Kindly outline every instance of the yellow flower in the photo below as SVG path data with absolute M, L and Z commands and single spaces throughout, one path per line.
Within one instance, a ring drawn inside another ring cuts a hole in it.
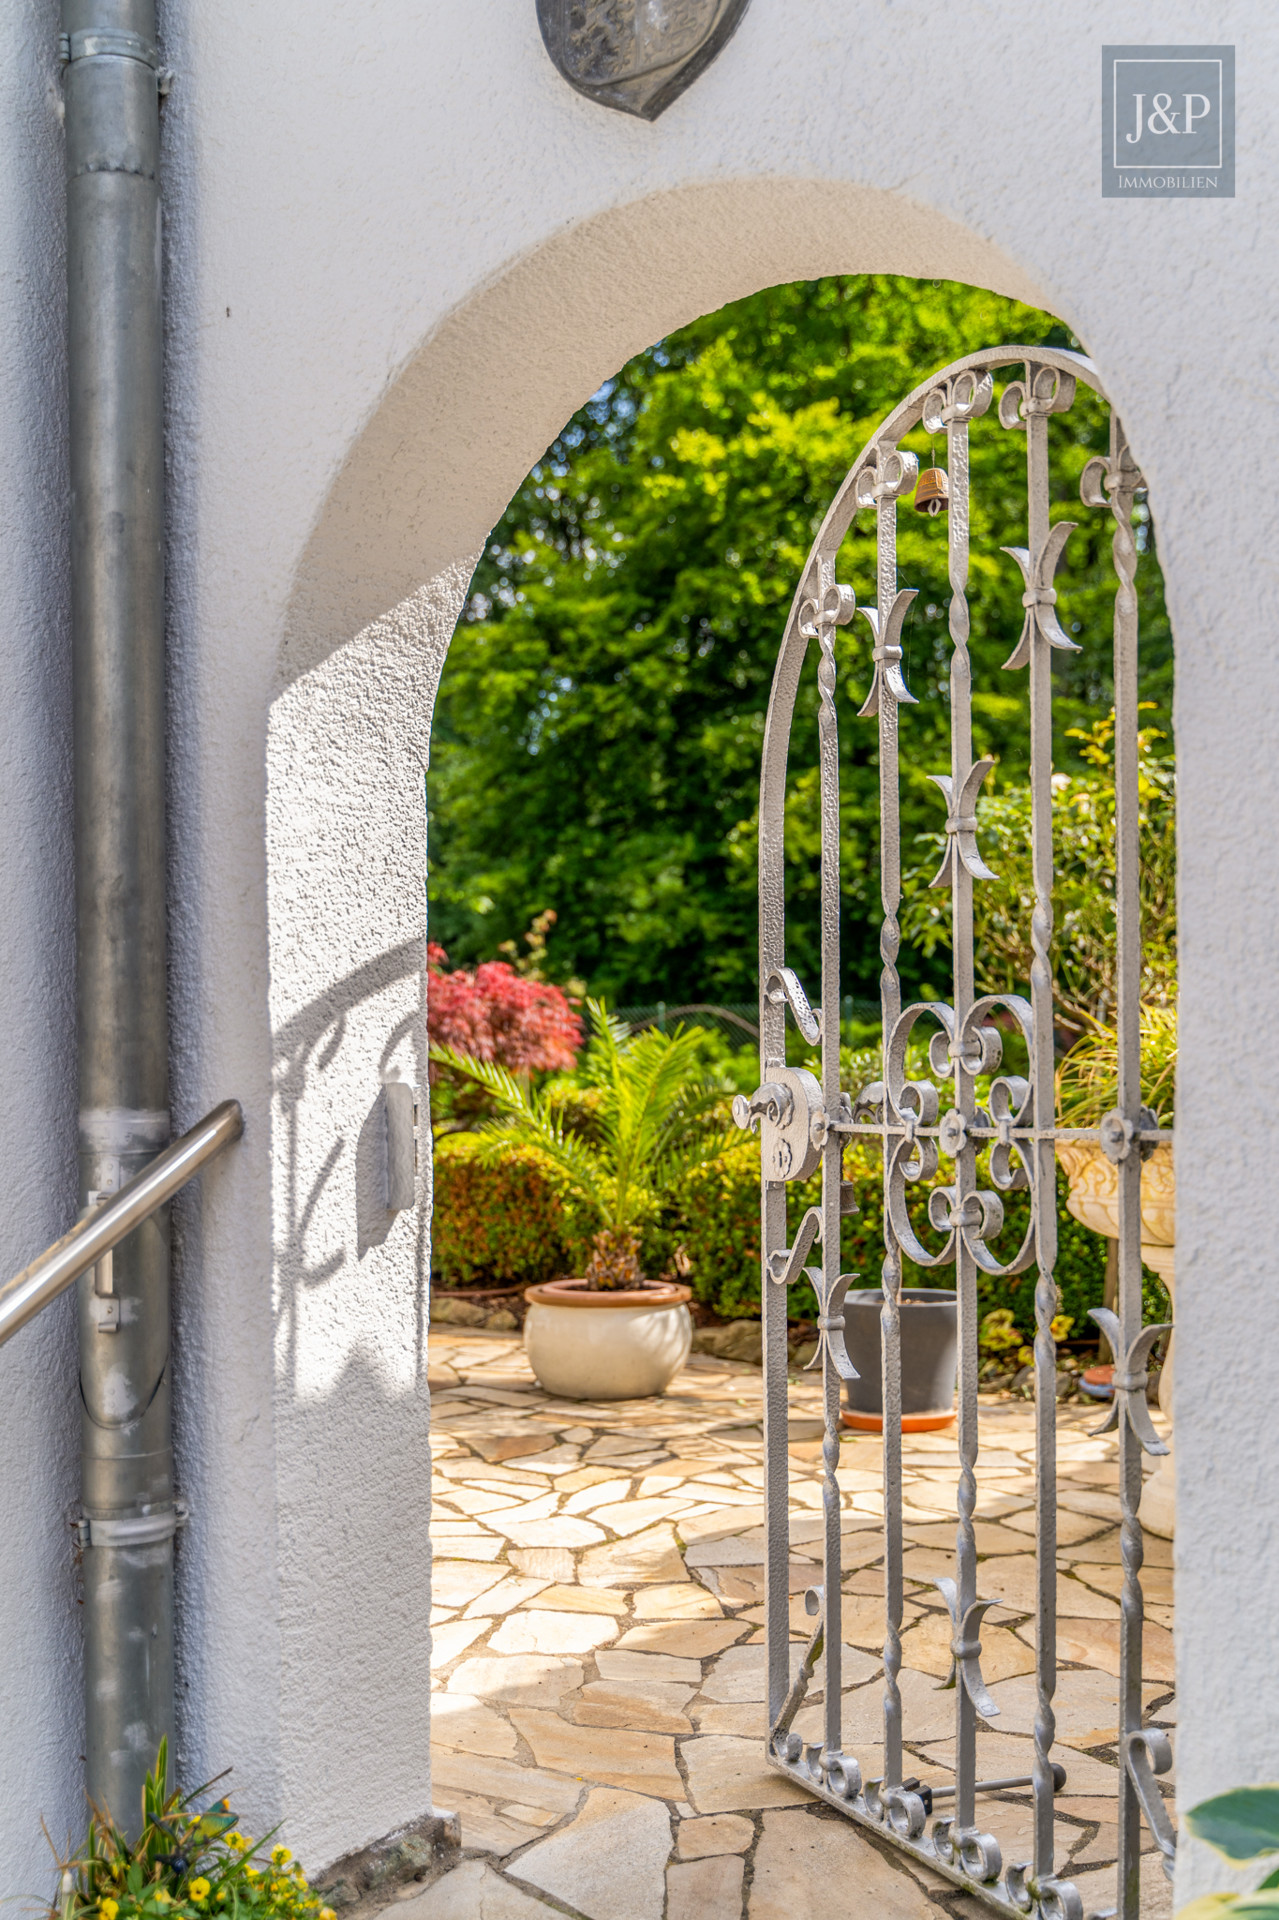
M 272 1864 L 278 1867 L 287 1864 L 292 1858 L 291 1850 L 279 1844 L 273 1849 L 270 1857 Z
M 337 1920 L 335 1910 L 328 1906 L 321 1908 L 318 1916 L 318 1920 Z
M 1019 1350 L 1017 1357 L 1017 1362 L 1019 1367 L 1033 1366 L 1035 1357 L 1032 1348 L 1023 1345 Z
M 299 1864 L 295 1863 L 294 1870 L 294 1878 L 299 1888 L 306 1888 L 307 1884 L 306 1877 Z
M 196 1876 L 189 1884 L 188 1890 L 192 1898 L 197 1901 L 203 1901 L 210 1892 L 210 1882 L 201 1876 Z
M 230 1890 L 225 1882 L 218 1889 L 217 1898 L 220 1902 L 228 1899 Z
M 103 1920 L 115 1920 L 119 1910 L 118 1902 L 112 1898 L 108 1897 L 100 1900 L 99 1909 Z
M 156 1904 L 163 1907 L 171 1904 L 171 1896 L 166 1889 L 161 1888 L 156 1891 L 152 1897 Z
M 1063 1314 L 1057 1314 L 1051 1322 L 1050 1331 L 1054 1341 L 1062 1341 L 1067 1338 L 1074 1324 L 1074 1317 Z
M 226 1844 L 232 1851 L 242 1851 L 248 1844 L 243 1836 L 237 1831 L 233 1831 L 226 1836 Z
M 252 1865 L 247 1865 L 245 1870 L 247 1879 L 255 1880 L 261 1877 L 260 1869 Z

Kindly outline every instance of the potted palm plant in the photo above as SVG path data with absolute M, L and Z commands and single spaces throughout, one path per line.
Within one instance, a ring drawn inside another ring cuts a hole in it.
M 558 1171 L 565 1186 L 595 1230 L 592 1253 L 583 1273 L 527 1288 L 524 1341 L 532 1369 L 547 1392 L 571 1399 L 621 1399 L 661 1393 L 687 1357 L 691 1346 L 690 1288 L 644 1275 L 640 1255 L 642 1230 L 657 1218 L 663 1193 L 682 1173 L 723 1153 L 731 1138 L 711 1117 L 721 1093 L 700 1072 L 697 1030 L 632 1032 L 594 1000 L 588 1002 L 593 1033 L 578 1074 L 592 1094 L 590 1127 L 572 1126 L 551 1089 L 540 1093 L 501 1066 L 443 1048 L 432 1048 L 432 1059 L 483 1087 L 497 1104 L 498 1114 L 480 1128 L 484 1154 L 497 1160 L 514 1145 L 534 1146 Z

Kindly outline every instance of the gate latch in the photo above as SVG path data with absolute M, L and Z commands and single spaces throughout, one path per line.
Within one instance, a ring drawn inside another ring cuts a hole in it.
M 814 1140 L 814 1115 L 826 1119 L 820 1084 L 808 1070 L 778 1067 L 771 1070 L 770 1077 L 750 1098 L 739 1094 L 733 1101 L 733 1119 L 740 1128 L 750 1131 L 758 1126 L 760 1131 L 763 1179 L 772 1182 L 803 1180 L 815 1172 L 821 1161 L 820 1138 L 824 1138 L 824 1127 L 818 1129 L 818 1141 Z

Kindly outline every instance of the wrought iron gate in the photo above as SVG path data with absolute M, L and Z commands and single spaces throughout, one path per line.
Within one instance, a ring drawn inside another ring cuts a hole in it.
M 1106 1326 L 1117 1360 L 1110 1426 L 1118 1429 L 1123 1566 L 1118 1789 L 1118 1914 L 1136 1920 L 1142 1810 L 1170 1867 L 1175 1838 L 1155 1779 L 1172 1761 L 1164 1734 L 1142 1728 L 1141 1451 L 1165 1452 L 1146 1410 L 1146 1363 L 1156 1330 L 1142 1327 L 1140 1157 L 1162 1138 L 1140 1100 L 1136 548 L 1130 522 L 1140 475 L 1113 414 L 1109 455 L 1091 460 L 1083 475 L 1082 500 L 1114 515 L 1119 1104 L 1094 1133 L 1056 1129 L 1051 957 L 1053 880 L 1050 650 L 1074 647 L 1057 622 L 1053 581 L 1071 526 L 1049 521 L 1049 421 L 1072 405 L 1078 381 L 1102 392 L 1092 363 L 1064 350 L 1003 347 L 949 365 L 903 400 L 857 459 L 825 516 L 797 590 L 776 667 L 763 749 L 760 832 L 761 1087 L 734 1107 L 738 1125 L 760 1126 L 762 1170 L 769 1762 L 846 1815 L 880 1832 L 1002 1913 L 1083 1920 L 1081 1896 L 1054 1867 L 1056 1619 L 1055 1141 L 1098 1138 L 1118 1166 L 1120 1221 L 1118 1316 Z M 1009 1864 L 977 1819 L 976 1731 L 999 1711 L 982 1681 L 980 1576 L 974 1522 L 978 1483 L 978 1273 L 1010 1273 L 1036 1266 L 1034 1348 L 1037 1534 L 1033 1859 Z M 990 876 L 976 842 L 976 799 L 991 762 L 972 760 L 968 601 L 970 424 L 990 408 L 996 371 L 1019 369 L 998 400 L 999 426 L 1026 433 L 1028 546 L 1009 550 L 1024 577 L 1022 636 L 1005 666 L 1028 674 L 1034 889 L 1030 996 L 975 996 L 972 889 Z M 956 1560 L 952 1579 L 938 1581 L 953 1622 L 956 1760 L 949 1812 L 929 1823 L 931 1799 L 903 1782 L 902 1642 L 903 1580 L 900 1306 L 903 1253 L 925 1268 L 955 1262 L 960 1332 Z M 896 504 L 916 486 L 917 462 L 898 442 L 919 425 L 947 438 L 949 489 L 951 770 L 934 776 L 946 799 L 946 853 L 935 885 L 949 885 L 953 911 L 953 999 L 902 1006 L 897 961 L 900 944 L 899 707 L 913 700 L 902 675 L 902 623 L 914 593 L 897 589 Z M 844 1345 L 840 1236 L 843 1148 L 857 1134 L 881 1142 L 884 1180 L 883 1352 L 884 1626 L 882 1779 L 863 1780 L 856 1757 L 844 1753 L 841 1720 L 841 1516 L 838 1468 L 841 1382 L 851 1371 Z M 836 553 L 859 510 L 877 515 L 875 604 L 861 609 L 874 635 L 872 687 L 858 717 L 878 719 L 881 842 L 883 1079 L 853 1097 L 840 1091 L 840 834 L 835 634 L 856 612 L 855 590 L 835 580 Z M 824 1580 L 806 1599 L 817 1624 L 793 1685 L 789 1676 L 787 1287 L 806 1272 L 817 1290 L 824 1407 Z M 801 669 L 811 640 L 818 642 L 822 975 L 816 1011 L 786 960 L 783 826 L 788 745 Z M 1004 1219 L 998 1191 L 1029 1189 L 1030 1227 L 1016 1256 L 1002 1264 L 991 1247 Z M 930 1195 L 929 1218 L 941 1244 L 922 1245 L 907 1211 L 908 1184 L 933 1179 L 943 1156 L 954 1175 Z M 822 1196 L 787 1245 L 786 1186 L 821 1167 Z M 824 1693 L 823 1740 L 804 1744 L 791 1726 L 818 1665 Z M 1026 1037 L 1029 1077 L 1002 1074 L 997 1011 Z M 822 1077 L 786 1066 L 786 1007 L 809 1044 L 821 1047 Z M 908 1079 L 907 1044 L 918 1023 L 931 1021 L 930 1080 Z M 977 1154 L 990 1148 L 990 1190 L 979 1186 Z M 977 1076 L 992 1076 L 985 1109 L 977 1104 Z

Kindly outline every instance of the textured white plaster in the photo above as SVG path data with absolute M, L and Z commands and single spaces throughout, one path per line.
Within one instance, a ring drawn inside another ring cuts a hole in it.
M 764 284 L 827 272 L 882 270 L 970 280 L 1051 306 L 1089 343 L 1149 474 L 1179 652 L 1185 1054 L 1179 1109 L 1179 1632 L 1182 1797 L 1279 1771 L 1279 1687 L 1266 1598 L 1279 1574 L 1269 1182 L 1279 1138 L 1253 996 L 1276 952 L 1276 499 L 1268 474 L 1273 375 L 1276 35 L 1253 5 L 1165 5 L 1157 39 L 1240 43 L 1240 198 L 1230 202 L 1102 202 L 1098 186 L 1099 46 L 1154 33 L 1147 7 L 1088 0 L 1062 11 L 944 8 L 918 0 L 756 0 L 720 61 L 653 127 L 593 107 L 560 82 L 542 52 L 532 0 L 343 5 L 201 8 L 171 0 L 162 27 L 177 81 L 165 111 L 170 413 L 174 1107 L 181 1123 L 233 1092 L 246 1106 L 245 1140 L 176 1208 L 179 1461 L 193 1520 L 180 1545 L 182 1763 L 188 1779 L 234 1763 L 237 1801 L 319 1864 L 427 1807 L 425 1215 L 379 1218 L 376 1103 L 389 1065 L 420 1073 L 424 848 L 422 777 L 434 680 L 475 553 L 531 461 L 602 378 L 665 330 Z M 0 545 L 4 922 L 0 942 L 7 1125 L 0 1244 L 14 1266 L 67 1222 L 71 1199 L 70 953 L 58 145 L 52 107 L 54 9 L 40 0 L 15 29 L 3 83 L 4 350 L 0 357 L 6 539 Z M 3 1356 L 0 1625 L 5 1726 L 25 1729 L 0 1757 L 0 1860 L 37 1871 L 36 1807 L 62 1826 L 77 1804 L 74 1606 L 60 1516 L 74 1488 L 74 1370 L 56 1315 Z M 1241 1326 L 1252 1334 L 1247 1378 L 1237 1379 Z M 1191 1862 L 1182 1897 L 1211 1878 Z

